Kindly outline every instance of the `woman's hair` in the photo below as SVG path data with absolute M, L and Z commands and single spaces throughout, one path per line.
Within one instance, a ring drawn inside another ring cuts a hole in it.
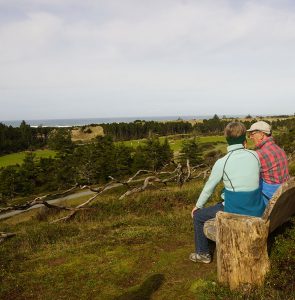
M 246 128 L 242 123 L 238 122 L 230 122 L 226 127 L 224 131 L 224 134 L 226 138 L 238 138 L 238 137 L 246 135 Z

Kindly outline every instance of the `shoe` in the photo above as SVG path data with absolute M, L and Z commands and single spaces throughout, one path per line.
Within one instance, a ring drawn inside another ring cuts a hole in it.
M 190 260 L 194 262 L 200 262 L 208 264 L 209 263 L 212 261 L 211 255 L 209 254 L 205 254 L 191 253 L 189 257 Z

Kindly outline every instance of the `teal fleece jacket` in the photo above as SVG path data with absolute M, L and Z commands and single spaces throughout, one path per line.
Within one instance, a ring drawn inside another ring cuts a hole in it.
M 235 144 L 227 147 L 228 152 L 225 156 L 218 160 L 217 160 L 212 169 L 211 174 L 202 191 L 195 206 L 201 209 L 209 199 L 218 183 L 223 179 L 224 187 L 230 191 L 252 191 L 259 188 L 260 164 L 258 156 L 255 151 L 248 150 L 241 144 Z

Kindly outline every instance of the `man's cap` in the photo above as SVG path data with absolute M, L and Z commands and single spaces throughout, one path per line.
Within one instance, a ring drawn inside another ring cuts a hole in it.
M 253 123 L 250 128 L 250 129 L 246 130 L 249 132 L 255 131 L 259 131 L 263 132 L 267 134 L 271 134 L 271 126 L 267 123 L 263 121 L 260 121 Z

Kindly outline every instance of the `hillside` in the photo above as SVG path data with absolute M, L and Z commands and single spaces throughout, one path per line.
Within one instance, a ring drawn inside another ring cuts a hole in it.
M 89 126 L 75 127 L 75 128 L 71 130 L 71 134 L 72 140 L 73 142 L 77 141 L 81 141 L 85 142 L 89 141 L 94 138 L 98 136 L 104 136 L 103 129 L 101 126 L 97 126 L 87 125 Z
M 210 265 L 194 264 L 188 260 L 189 253 L 193 251 L 193 228 L 190 214 L 191 208 L 202 187 L 203 181 L 189 183 L 181 188 L 171 185 L 160 190 L 152 190 L 121 200 L 117 198 L 125 191 L 122 187 L 117 190 L 113 190 L 97 199 L 93 206 L 93 210 L 82 212 L 71 222 L 50 224 L 51 221 L 63 215 L 54 211 L 42 210 L 38 212 L 29 212 L 27 216 L 17 217 L 1 222 L 1 231 L 17 232 L 17 236 L 0 244 L 0 274 L 1 280 L 0 299 L 147 299 L 292 299 L 294 291 L 295 241 L 295 219 L 273 234 L 270 241 L 272 269 L 263 288 L 254 290 L 247 294 L 233 293 L 216 283 L 216 257 Z M 218 200 L 218 194 L 215 193 L 212 201 L 209 205 Z M 84 199 L 78 199 L 66 204 L 76 203 Z

